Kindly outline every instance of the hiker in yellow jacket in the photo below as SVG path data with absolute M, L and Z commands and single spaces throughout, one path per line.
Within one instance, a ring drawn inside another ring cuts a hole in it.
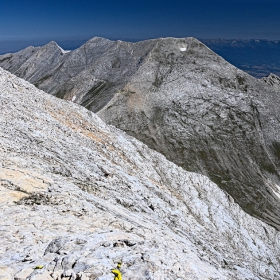
M 115 275 L 114 280 L 122 280 L 122 276 L 120 270 L 119 270 L 121 266 L 121 264 L 123 263 L 119 262 L 116 269 L 112 269 L 111 272 Z

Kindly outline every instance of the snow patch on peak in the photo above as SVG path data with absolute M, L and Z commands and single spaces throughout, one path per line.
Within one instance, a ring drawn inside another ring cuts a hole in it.
M 47 45 L 43 46 L 44 47 L 48 49 L 50 48 L 53 49 L 53 48 L 57 49 L 61 51 L 61 53 L 66 54 L 64 53 L 68 53 L 71 51 L 69 50 L 65 50 L 61 47 L 54 41 L 49 42 Z
M 63 54 L 65 54 L 71 52 L 70 50 L 65 50 L 58 45 L 59 48 Z

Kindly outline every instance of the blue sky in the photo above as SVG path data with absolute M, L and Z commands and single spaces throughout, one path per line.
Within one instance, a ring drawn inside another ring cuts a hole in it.
M 280 39 L 280 0 L 207 0 L 203 1 L 199 0 L 153 0 L 133 0 L 129 1 L 113 0 L 102 0 L 98 1 L 92 0 L 55 0 L 38 1 L 24 0 L 0 0 L 0 41 L 11 40 L 48 39 L 52 40 L 74 38 L 90 38 L 96 36 L 100 36 L 108 38 L 130 38 L 141 39 L 172 36 L 173 37 L 184 37 L 191 36 L 199 38 L 223 38 L 227 39 L 234 38 L 252 39 L 252 38 L 276 40 Z

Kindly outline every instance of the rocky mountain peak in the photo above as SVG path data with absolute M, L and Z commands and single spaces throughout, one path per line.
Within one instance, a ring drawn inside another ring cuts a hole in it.
M 54 41 L 50 41 L 49 43 L 42 47 L 45 48 L 60 48 L 58 44 Z
M 162 153 L 170 160 L 187 170 L 201 173 L 208 176 L 235 199 L 245 211 L 263 220 L 279 229 L 280 222 L 279 193 L 280 195 L 279 156 L 278 152 L 280 123 L 274 119 L 278 114 L 279 98 L 277 92 L 263 85 L 263 83 L 243 72 L 224 60 L 201 43 L 193 38 L 177 39 L 168 38 L 159 41 L 150 53 L 149 58 L 139 68 L 127 84 L 98 114 L 106 122 L 119 128 L 142 141 L 152 148 Z

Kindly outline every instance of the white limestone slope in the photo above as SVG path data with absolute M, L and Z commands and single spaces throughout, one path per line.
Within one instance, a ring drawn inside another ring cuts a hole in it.
M 123 261 L 122 271 L 124 279 L 193 279 L 279 279 L 280 250 L 280 235 L 275 229 L 248 215 L 227 195 L 206 177 L 195 173 L 186 172 L 140 142 L 113 127 L 105 125 L 96 115 L 73 103 L 57 99 L 37 89 L 32 85 L 0 69 L 0 151 L 1 155 L 0 170 L 0 229 L 1 233 L 0 254 L 0 275 L 7 272 L 6 279 L 10 279 L 22 269 L 33 268 L 38 265 L 44 265 L 43 269 L 34 270 L 26 279 L 71 279 L 95 279 L 114 279 L 111 271 L 119 260 Z

